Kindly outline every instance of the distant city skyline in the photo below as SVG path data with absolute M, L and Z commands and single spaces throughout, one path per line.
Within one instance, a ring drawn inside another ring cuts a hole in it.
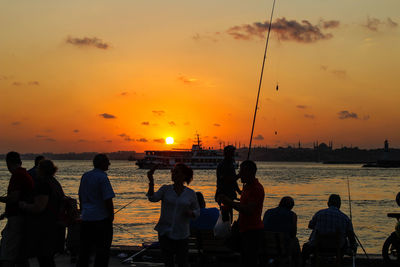
M 149 149 L 190 148 L 196 133 L 200 134 L 205 146 L 218 147 L 221 141 L 237 142 L 248 145 L 269 16 L 273 1 L 205 0 L 200 2 L 179 0 L 165 1 L 51 1 L 47 0 L 29 1 L 5 1 L 0 10 L 2 40 L 0 44 L 0 154 L 12 150 L 23 153 L 104 151 L 133 150 L 140 152 Z M 301 142 L 310 147 L 316 141 L 327 143 L 332 140 L 335 147 L 381 148 L 386 138 L 392 147 L 400 147 L 400 87 L 400 16 L 400 0 L 327 0 L 277 1 L 276 5 L 254 136 L 254 145 L 285 146 Z M 174 137 L 174 145 L 165 145 L 166 137 Z

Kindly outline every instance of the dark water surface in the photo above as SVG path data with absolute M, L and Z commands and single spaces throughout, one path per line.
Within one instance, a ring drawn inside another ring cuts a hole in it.
M 385 216 L 390 212 L 400 212 L 399 208 L 394 199 L 399 189 L 400 177 L 400 169 L 393 169 L 363 168 L 359 165 L 326 165 L 315 163 L 285 163 L 257 162 L 258 169 L 257 177 L 264 186 L 266 195 L 264 203 L 264 211 L 277 205 L 281 197 L 289 195 L 295 199 L 294 211 L 298 214 L 298 236 L 301 244 L 306 241 L 310 233 L 306 226 L 314 213 L 320 209 L 325 208 L 329 194 L 338 192 L 342 197 L 342 211 L 349 215 L 347 181 L 349 177 L 351 191 L 353 223 L 357 235 L 368 253 L 379 253 L 386 237 L 394 230 L 395 220 Z M 135 198 L 135 201 L 116 215 L 115 222 L 113 244 L 133 245 L 148 241 L 156 240 L 156 233 L 153 229 L 159 217 L 160 203 L 150 203 L 145 196 L 148 183 L 146 176 L 146 170 L 139 170 L 133 162 L 123 161 L 113 161 L 108 172 L 116 196 L 114 201 L 116 210 Z M 59 169 L 57 177 L 67 194 L 76 198 L 81 175 L 92 168 L 91 161 L 54 161 Z M 215 207 L 214 197 L 216 180 L 214 170 L 195 170 L 194 179 L 190 187 L 197 191 L 203 192 L 208 207 Z M 6 168 L 5 162 L 1 161 L 0 166 L 0 195 L 5 193 L 10 175 Z M 160 170 L 155 172 L 155 190 L 162 184 L 170 183 L 170 170 Z M 31 167 L 32 162 L 24 162 L 24 167 Z M 5 221 L 0 221 L 0 229 L 4 227 Z M 0 204 L 0 211 L 4 212 L 4 204 Z

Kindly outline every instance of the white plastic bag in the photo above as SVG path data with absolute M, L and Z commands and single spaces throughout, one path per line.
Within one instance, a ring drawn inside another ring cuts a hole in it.
M 224 239 L 229 237 L 231 233 L 231 228 L 230 219 L 224 222 L 222 219 L 222 215 L 220 211 L 219 216 L 219 217 L 214 227 L 214 236 L 219 239 Z

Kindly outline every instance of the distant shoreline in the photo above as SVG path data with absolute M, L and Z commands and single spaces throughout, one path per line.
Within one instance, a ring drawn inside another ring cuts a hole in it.
M 379 160 L 400 160 L 400 149 L 392 148 L 385 152 L 384 148 L 378 149 L 360 149 L 357 147 L 344 147 L 336 149 L 322 144 L 313 148 L 291 147 L 280 147 L 276 148 L 262 147 L 253 147 L 251 153 L 251 159 L 256 161 L 279 162 L 321 162 L 327 164 L 364 164 L 376 162 Z M 25 153 L 20 155 L 23 160 L 33 160 L 37 155 L 41 155 L 53 160 L 92 160 L 95 155 L 100 152 L 87 152 L 77 153 L 73 152 L 65 153 L 53 153 L 48 152 L 44 153 Z M 106 153 L 111 160 L 126 160 L 132 161 L 144 158 L 145 153 L 138 153 L 134 151 L 117 151 L 115 152 Z M 244 161 L 247 157 L 248 147 L 237 148 L 237 161 Z M 5 154 L 0 154 L 0 160 L 5 160 Z

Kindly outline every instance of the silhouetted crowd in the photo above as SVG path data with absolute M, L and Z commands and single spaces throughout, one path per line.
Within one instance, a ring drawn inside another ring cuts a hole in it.
M 318 211 L 310 221 L 308 227 L 313 230 L 310 237 L 301 250 L 297 236 L 297 215 L 292 210 L 295 204 L 294 199 L 288 195 L 282 198 L 277 207 L 268 209 L 262 218 L 263 204 L 265 195 L 263 186 L 256 177 L 257 167 L 253 161 L 247 159 L 241 163 L 238 174 L 236 174 L 235 149 L 232 145 L 224 148 L 224 160 L 217 166 L 217 184 L 215 199 L 220 208 L 206 208 L 203 195 L 187 187 L 193 179 L 193 169 L 182 163 L 176 164 L 171 171 L 171 184 L 162 185 L 155 191 L 154 175 L 157 165 L 146 173 L 149 181 L 147 196 L 149 201 L 156 202 L 161 201 L 160 217 L 155 229 L 158 233 L 159 246 L 162 252 L 165 266 L 188 266 L 188 241 L 190 236 L 202 231 L 213 231 L 215 238 L 228 239 L 227 246 L 240 252 L 243 266 L 265 266 L 271 262 L 265 260 L 266 233 L 278 233 L 282 236 L 287 256 L 291 258 L 294 266 L 304 266 L 311 255 L 315 253 L 321 239 L 330 235 L 337 236 L 337 245 L 342 253 L 355 253 L 357 245 L 351 220 L 340 210 L 341 202 L 340 196 L 336 194 L 329 195 L 328 208 Z M 1 219 L 7 218 L 7 222 L 1 234 L 0 256 L 1 266 L 29 266 L 29 258 L 37 258 L 40 266 L 55 266 L 54 257 L 56 253 L 63 253 L 66 245 L 71 254 L 71 262 L 80 267 L 89 265 L 90 256 L 95 253 L 94 266 L 108 266 L 110 251 L 113 235 L 114 206 L 113 204 L 114 192 L 106 172 L 111 164 L 106 154 L 97 154 L 93 160 L 93 169 L 83 174 L 79 187 L 79 210 L 75 200 L 65 195 L 62 187 L 55 177 L 57 168 L 52 161 L 39 156 L 35 159 L 35 166 L 28 171 L 22 167 L 20 156 L 17 152 L 9 152 L 6 157 L 7 168 L 11 174 L 6 194 L 0 197 L 0 201 L 5 203 L 5 212 L 1 215 Z M 233 210 L 238 212 L 237 220 L 234 221 Z M 237 182 L 239 179 L 244 186 L 240 189 Z M 66 227 L 68 232 L 66 241 Z
M 109 255 L 113 234 L 113 226 L 114 212 L 113 203 L 114 193 L 106 172 L 110 163 L 106 155 L 102 154 L 96 155 L 93 160 L 94 169 L 83 174 L 79 188 L 79 194 L 80 216 L 75 200 L 65 195 L 61 185 L 55 177 L 57 168 L 52 161 L 40 156 L 36 157 L 34 167 L 28 171 L 22 167 L 22 162 L 20 156 L 17 152 L 9 152 L 6 156 L 7 167 L 11 175 L 6 194 L 0 198 L 0 201 L 5 203 L 5 212 L 0 216 L 7 219 L 7 223 L 1 234 L 0 255 L 1 266 L 29 266 L 29 258 L 35 257 L 41 267 L 55 267 L 54 254 L 64 252 L 66 241 L 66 230 L 68 226 L 67 247 L 70 251 L 72 264 L 77 260 L 76 266 L 88 266 L 90 254 L 95 253 L 94 266 L 108 266 Z

